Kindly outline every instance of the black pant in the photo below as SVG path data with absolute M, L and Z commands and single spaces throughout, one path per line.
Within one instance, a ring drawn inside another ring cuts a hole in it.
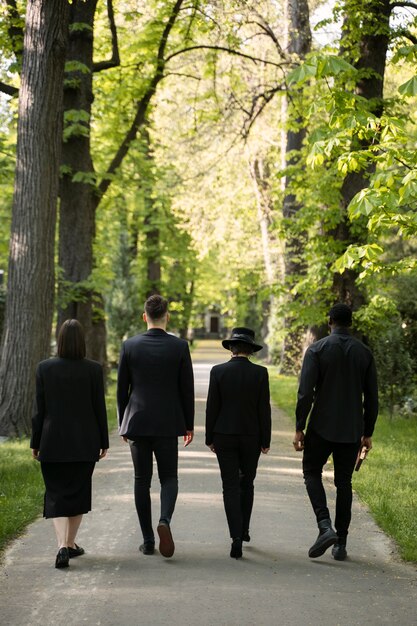
M 348 443 L 332 442 L 326 440 L 309 428 L 305 437 L 305 445 L 303 457 L 303 470 L 305 483 L 310 500 L 318 522 L 330 518 L 325 492 L 322 481 L 322 470 L 330 455 L 333 454 L 334 472 L 334 483 L 336 487 L 336 504 L 335 527 L 339 537 L 346 537 L 351 519 L 352 495 L 352 476 L 360 442 Z
M 155 454 L 161 487 L 160 498 L 161 505 L 160 520 L 170 523 L 174 510 L 178 492 L 178 437 L 140 437 L 130 442 L 130 446 L 135 475 L 135 485 L 134 490 L 136 507 L 143 536 L 145 542 L 154 542 L 154 536 L 152 521 L 150 489 L 153 470 L 153 454 Z
M 214 433 L 213 442 L 221 473 L 223 488 L 223 500 L 231 538 L 242 537 L 242 532 L 248 530 L 253 506 L 254 494 L 254 481 L 261 449 L 258 438 L 248 435 L 230 435 Z

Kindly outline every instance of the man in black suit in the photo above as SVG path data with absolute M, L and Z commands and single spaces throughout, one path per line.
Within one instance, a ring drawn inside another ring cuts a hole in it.
M 129 442 L 135 471 L 135 502 L 144 541 L 139 550 L 145 554 L 154 554 L 155 539 L 152 524 L 150 490 L 154 454 L 156 459 L 161 487 L 161 512 L 157 529 L 160 541 L 159 550 L 164 557 L 172 557 L 175 548 L 170 528 L 178 491 L 178 436 L 184 435 L 184 446 L 188 446 L 193 439 L 194 417 L 194 390 L 193 373 L 188 343 L 166 332 L 166 328 L 169 317 L 167 300 L 159 295 L 153 295 L 147 299 L 143 316 L 148 328 L 146 332 L 125 341 L 121 351 L 118 374 L 117 398 L 120 435 Z
M 336 304 L 329 312 L 330 335 L 309 346 L 304 358 L 299 386 L 296 410 L 296 431 L 293 443 L 297 451 L 303 450 L 303 473 L 308 494 L 317 519 L 319 535 L 309 551 L 310 558 L 320 557 L 331 545 L 333 557 L 337 560 L 343 560 L 347 557 L 346 542 L 351 517 L 352 495 L 352 476 L 359 448 L 364 445 L 368 451 L 372 446 L 372 436 L 378 413 L 378 393 L 375 363 L 371 351 L 361 342 L 348 332 L 352 322 L 352 311 L 346 304 Z M 335 532 L 332 527 L 322 480 L 322 470 L 331 453 L 333 455 L 336 501 Z M 312 406 L 306 436 L 303 431 Z

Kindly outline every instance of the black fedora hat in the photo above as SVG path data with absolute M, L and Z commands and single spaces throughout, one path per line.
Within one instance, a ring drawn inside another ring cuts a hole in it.
M 239 342 L 248 344 L 252 346 L 254 353 L 260 350 L 264 347 L 254 342 L 255 335 L 254 331 L 248 328 L 242 327 L 237 327 L 232 329 L 231 337 L 222 341 L 222 344 L 225 349 L 230 349 L 231 344 L 237 343 Z

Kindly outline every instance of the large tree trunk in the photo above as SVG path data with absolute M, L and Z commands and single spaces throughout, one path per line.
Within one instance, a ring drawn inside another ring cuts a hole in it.
M 148 107 L 159 83 L 164 76 L 166 48 L 170 34 L 185 0 L 175 0 L 160 38 L 156 58 L 155 70 L 142 97 L 136 104 L 136 114 L 101 182 L 96 187 L 90 149 L 90 114 L 93 97 L 92 84 L 92 71 L 112 66 L 107 63 L 93 65 L 93 34 L 94 16 L 97 0 L 86 0 L 82 2 L 76 2 L 73 9 L 72 22 L 85 24 L 87 28 L 77 29 L 72 33 L 68 59 L 79 61 L 88 68 L 88 72 L 73 72 L 72 76 L 76 81 L 68 83 L 65 98 L 65 110 L 84 111 L 88 114 L 85 123 L 85 132 L 80 135 L 72 134 L 64 147 L 64 166 L 68 166 L 64 174 L 61 190 L 60 238 L 59 262 L 62 269 L 60 293 L 61 299 L 59 322 L 68 317 L 77 317 L 86 329 L 87 356 L 104 364 L 106 360 L 106 330 L 101 296 L 94 293 L 90 280 L 93 264 L 92 248 L 95 234 L 95 216 L 98 205 L 111 184 L 111 178 L 121 165 L 139 131 L 146 122 Z M 77 172 L 83 172 L 85 181 L 73 182 L 73 175 Z M 116 29 L 113 21 L 113 36 Z
M 19 103 L 17 159 L 13 205 L 8 276 L 8 290 L 0 365 L 0 434 L 14 436 L 26 435 L 30 430 L 30 421 L 34 406 L 34 375 L 37 362 L 49 356 L 54 298 L 54 249 L 60 156 L 62 140 L 62 102 L 64 67 L 68 28 L 68 0 L 33 0 L 27 4 L 26 25 Z
M 299 211 L 302 207 L 291 190 L 291 179 L 287 175 L 284 182 L 284 197 L 282 211 L 284 220 L 285 238 L 285 251 L 284 255 L 285 271 L 285 279 L 288 294 L 304 270 L 303 262 L 304 236 L 294 225 Z M 287 41 L 288 53 L 295 59 L 302 60 L 311 49 L 311 33 L 309 17 L 309 9 L 307 0 L 287 0 L 286 8 L 287 12 Z M 292 330 L 291 325 L 295 321 L 286 317 L 283 321 L 283 339 L 279 361 L 279 368 L 286 372 L 298 371 L 304 341 L 303 337 L 304 329 Z M 297 129 L 289 128 L 286 133 L 284 164 L 286 168 L 298 165 L 307 129 L 302 125 L 302 119 L 296 119 Z M 293 114 L 292 107 L 287 103 L 281 107 L 286 117 L 290 118 Z M 289 126 L 293 126 L 294 122 L 284 119 L 283 123 Z
M 386 59 L 389 43 L 389 23 L 392 7 L 390 0 L 372 0 L 358 13 L 356 1 L 348 0 L 345 3 L 345 15 L 341 47 L 341 54 L 348 54 L 358 70 L 367 70 L 367 75 L 359 80 L 356 89 L 356 93 L 369 101 L 369 110 L 376 115 L 381 115 L 383 108 L 383 87 Z M 332 234 L 336 240 L 343 242 L 344 246 L 361 242 L 356 223 L 355 228 L 355 233 L 352 232 L 347 214 L 347 207 L 354 196 L 360 191 L 368 186 L 369 176 L 372 172 L 368 169 L 367 171 L 351 172 L 346 175 L 341 190 L 341 203 L 344 215 L 341 222 Z M 356 310 L 365 302 L 365 294 L 357 284 L 357 272 L 352 270 L 345 270 L 343 274 L 335 274 L 333 281 L 333 292 L 336 300 L 347 303 Z M 362 147 L 366 148 L 368 144 L 362 143 Z M 365 238 L 366 229 L 362 230 Z M 361 27 L 361 23 L 365 24 L 365 28 Z
M 59 251 L 60 280 L 59 285 L 59 293 L 58 330 L 64 320 L 70 318 L 77 318 L 83 326 L 86 334 L 87 356 L 104 364 L 106 360 L 106 336 L 101 296 L 94 293 L 91 283 L 91 274 L 94 266 L 93 245 L 95 234 L 95 215 L 98 202 L 98 197 L 94 179 L 94 169 L 91 157 L 90 136 L 90 120 L 93 97 L 92 79 L 93 71 L 93 29 L 97 0 L 88 0 L 74 4 L 71 10 L 71 23 L 84 24 L 85 28 L 76 28 L 71 32 L 67 60 L 80 63 L 87 69 L 70 72 L 67 76 L 64 94 L 64 106 L 68 119 L 76 115 L 77 125 L 71 130 L 71 124 L 67 121 L 66 136 L 63 145 L 63 173 L 60 192 Z M 80 114 L 84 116 L 80 125 Z M 77 174 L 78 183 L 73 179 Z

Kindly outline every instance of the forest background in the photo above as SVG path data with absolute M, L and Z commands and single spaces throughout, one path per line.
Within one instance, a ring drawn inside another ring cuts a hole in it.
M 48 355 L 55 327 L 66 317 L 78 317 L 86 327 L 89 357 L 114 366 L 122 338 L 139 331 L 143 299 L 155 290 L 168 296 L 173 317 L 173 330 L 186 337 L 187 329 L 201 325 L 201 315 L 210 307 L 224 315 L 228 326 L 251 325 L 266 344 L 264 355 L 285 373 L 298 373 L 304 345 L 326 333 L 326 312 L 333 301 L 346 301 L 355 311 L 355 331 L 373 347 L 378 364 L 383 402 L 393 415 L 394 407 L 414 414 L 417 361 L 417 275 L 415 266 L 417 173 L 416 166 L 416 4 L 406 1 L 358 0 L 335 3 L 299 0 L 154 2 L 89 0 L 70 3 L 62 18 L 70 33 L 64 52 L 63 101 L 52 102 L 45 127 L 51 129 L 57 109 L 63 108 L 63 134 L 59 174 L 58 225 L 49 181 L 48 212 L 36 212 L 36 189 L 39 182 L 33 163 L 48 151 L 22 131 L 21 149 L 32 150 L 32 162 L 14 178 L 19 117 L 18 92 L 23 75 L 25 2 L 2 0 L 0 30 L 1 61 L 0 156 L 0 266 L 4 272 L 1 300 L 2 339 L 0 422 L 2 433 L 21 434 L 28 431 L 33 397 L 33 370 L 37 362 Z M 22 400 L 17 410 L 10 405 L 18 384 Z M 42 85 L 39 76 L 33 88 L 47 94 L 47 74 Z M 54 164 L 46 163 L 43 178 L 50 178 L 57 160 L 54 152 Z M 27 54 L 27 75 L 36 61 Z
M 262 356 L 284 374 L 298 374 L 304 347 L 327 332 L 326 313 L 333 302 L 344 301 L 354 308 L 354 332 L 372 347 L 377 361 L 382 403 L 391 435 L 400 423 L 415 442 L 417 350 L 417 270 L 416 266 L 417 200 L 416 104 L 417 4 L 411 1 L 359 0 L 332 2 L 297 0 L 170 0 L 48 0 L 0 0 L 0 277 L 0 322 L 2 338 L 0 358 L 0 435 L 19 436 L 29 433 L 34 395 L 35 364 L 53 353 L 56 329 L 65 317 L 78 317 L 86 329 L 88 356 L 102 362 L 107 372 L 116 364 L 122 339 L 141 330 L 140 317 L 145 296 L 158 291 L 169 297 L 173 330 L 182 336 L 200 324 L 206 310 L 222 313 L 228 328 L 238 324 L 252 327 L 265 346 Z

